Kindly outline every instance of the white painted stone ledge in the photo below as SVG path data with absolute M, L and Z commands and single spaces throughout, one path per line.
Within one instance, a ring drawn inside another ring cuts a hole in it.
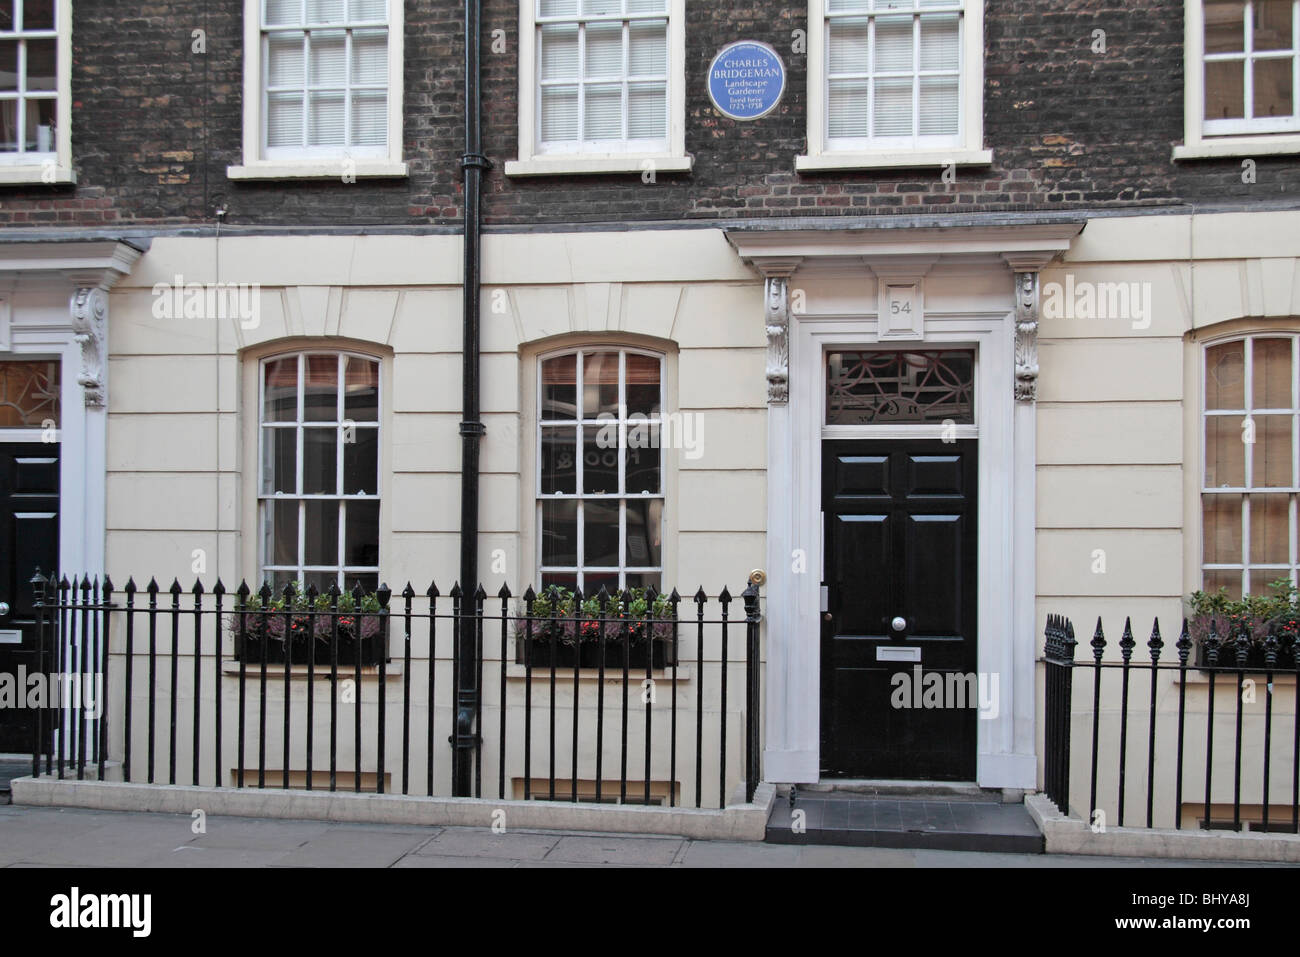
M 1288 834 L 1189 830 L 1161 828 L 1106 827 L 1104 832 L 1094 833 L 1088 824 L 1078 817 L 1063 815 L 1046 795 L 1041 793 L 1025 796 L 1025 806 L 1044 836 L 1046 853 L 1233 861 L 1257 861 L 1279 863 L 1300 863 L 1300 836 Z
M 716 810 L 553 802 L 424 797 L 296 790 L 259 790 L 67 780 L 25 777 L 12 781 L 12 802 L 17 805 L 189 814 L 200 808 L 208 815 L 430 826 L 492 827 L 497 810 L 504 810 L 507 829 L 550 829 L 680 836 L 702 840 L 763 841 L 767 819 L 776 794 L 772 783 L 759 783 L 753 802 Z

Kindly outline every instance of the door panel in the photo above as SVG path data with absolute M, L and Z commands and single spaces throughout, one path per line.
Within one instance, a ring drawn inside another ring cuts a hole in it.
M 972 707 L 898 707 L 896 674 L 906 676 L 905 690 L 929 674 L 951 687 L 958 676 L 973 675 L 976 668 L 977 444 L 973 439 L 951 443 L 929 440 L 873 441 L 827 440 L 823 446 L 823 505 L 826 533 L 824 558 L 829 607 L 822 620 L 822 773 L 827 776 L 959 780 L 974 779 L 976 710 Z M 923 706 L 923 699 L 914 695 L 907 701 Z M 902 618 L 902 630 L 894 629 L 895 618 Z
M 37 566 L 47 575 L 57 570 L 59 530 L 59 444 L 41 443 L 0 444 L 0 601 L 9 604 L 9 613 L 0 616 L 0 673 L 18 676 L 20 667 L 29 675 L 39 671 L 33 594 L 30 580 Z M 31 753 L 37 713 L 29 708 L 0 708 L 0 752 Z M 52 722 L 43 723 L 48 735 Z M 15 631 L 19 641 L 11 640 Z

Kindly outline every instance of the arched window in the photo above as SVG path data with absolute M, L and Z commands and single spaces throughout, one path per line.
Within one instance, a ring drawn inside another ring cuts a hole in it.
M 1297 581 L 1297 496 L 1300 466 L 1297 461 L 1300 420 L 1300 383 L 1297 363 L 1298 335 L 1266 333 L 1206 345 L 1204 357 L 1203 587 L 1212 593 L 1225 585 L 1231 595 L 1270 593 L 1269 582 L 1281 578 Z
M 664 485 L 661 437 L 663 422 L 663 355 L 627 348 L 585 348 L 540 357 L 537 510 L 539 565 L 543 585 L 577 586 L 590 596 L 603 586 L 611 590 L 651 585 L 661 588 Z
M 262 573 L 277 590 L 294 580 L 326 590 L 333 582 L 348 590 L 358 584 L 371 591 L 378 586 L 380 485 L 379 476 L 380 361 L 372 357 L 348 353 L 311 351 L 268 357 L 261 362 L 260 414 L 259 517 Z

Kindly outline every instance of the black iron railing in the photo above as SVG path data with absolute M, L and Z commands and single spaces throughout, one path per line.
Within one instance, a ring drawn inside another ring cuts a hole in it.
M 1167 647 L 1156 618 L 1146 646 L 1146 660 L 1133 658 L 1138 643 L 1127 618 L 1118 646 L 1119 657 L 1104 660 L 1108 646 L 1100 617 L 1090 643 L 1091 659 L 1076 660 L 1074 627 L 1067 618 L 1049 614 L 1045 631 L 1045 792 L 1061 811 L 1070 813 L 1072 784 L 1072 728 L 1076 716 L 1090 726 L 1090 758 L 1087 783 L 1087 815 L 1092 823 L 1134 826 L 1133 802 L 1145 797 L 1137 817 L 1151 828 L 1158 815 L 1181 829 L 1185 813 L 1196 818 L 1201 828 L 1242 830 L 1243 823 L 1261 830 L 1300 833 L 1300 679 L 1296 637 L 1269 633 L 1262 642 L 1262 656 L 1246 629 L 1221 639 L 1213 621 L 1195 661 L 1186 619 L 1173 648 L 1177 660 L 1162 659 Z M 1075 715 L 1074 681 L 1081 672 L 1090 691 L 1090 709 Z M 1243 806 L 1258 807 L 1257 820 L 1245 820 Z M 1231 783 L 1231 815 L 1228 819 L 1225 774 Z M 1231 747 L 1231 771 L 1225 768 L 1224 747 Z M 1275 677 L 1295 679 L 1293 686 L 1275 685 Z M 1289 782 L 1273 773 L 1279 763 Z M 1281 806 L 1282 820 L 1271 809 Z M 1225 745 L 1224 725 L 1231 730 Z
M 367 791 L 483 797 L 486 769 L 489 796 L 630 802 L 724 808 L 730 783 L 743 781 L 746 802 L 752 799 L 760 773 L 760 615 L 758 586 L 745 588 L 739 613 L 727 588 L 711 599 L 702 588 L 688 601 L 674 590 L 668 596 L 599 593 L 595 608 L 578 593 L 568 616 L 529 614 L 537 597 L 530 588 L 518 603 L 504 585 L 492 600 L 481 586 L 470 596 L 455 585 L 445 597 L 434 584 L 419 596 L 409 583 L 397 597 L 384 585 L 374 595 L 294 589 L 227 592 L 223 584 L 137 588 L 133 579 L 119 592 L 109 579 L 62 579 L 34 577 L 41 667 L 49 673 L 73 672 L 102 687 L 98 712 L 66 707 L 50 709 L 33 745 L 33 774 L 64 775 L 105 777 L 106 760 L 120 762 L 120 777 L 128 782 Z M 557 646 L 593 635 L 598 649 L 562 666 Z M 458 685 L 461 648 L 474 647 L 473 686 Z M 456 753 L 471 753 L 469 778 L 458 772 Z M 636 654 L 637 645 L 668 644 L 665 654 Z M 541 665 L 532 660 L 538 641 L 551 646 Z

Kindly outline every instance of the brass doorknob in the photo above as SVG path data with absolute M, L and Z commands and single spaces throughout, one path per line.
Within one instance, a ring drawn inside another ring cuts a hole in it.
M 828 622 L 832 621 L 832 615 L 830 612 L 826 612 L 823 616 L 824 620 Z

